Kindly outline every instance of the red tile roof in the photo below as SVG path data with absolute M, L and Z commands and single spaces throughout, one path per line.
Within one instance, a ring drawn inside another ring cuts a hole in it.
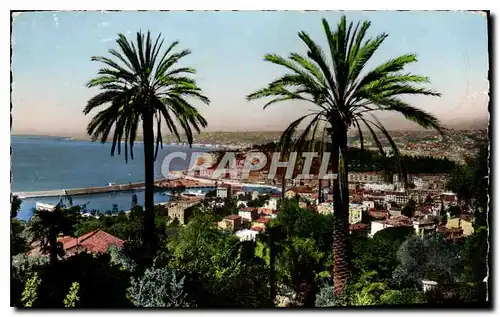
M 236 220 L 241 219 L 241 216 L 237 215 L 230 215 L 223 218 L 225 219 L 232 220 Z
M 261 213 L 269 215 L 269 214 L 273 214 L 274 212 L 274 210 L 270 208 L 266 208 L 262 207 L 258 209 L 258 212 Z
M 382 218 L 387 218 L 388 216 L 388 212 L 386 211 L 371 211 L 369 212 L 370 216 L 371 216 L 375 218 L 381 219 Z
M 349 230 L 352 231 L 359 231 L 366 230 L 368 226 L 366 225 L 368 224 L 359 223 L 355 223 L 357 224 L 352 224 L 349 226 Z
M 250 228 L 252 229 L 250 230 L 259 231 L 257 232 L 264 231 L 264 228 L 258 226 L 254 226 Z
M 256 222 L 266 224 L 272 220 L 273 219 L 267 218 L 260 218 L 254 221 Z
M 391 218 L 386 220 L 386 224 L 388 224 L 394 226 L 412 226 L 413 224 L 411 219 L 405 216 L 398 216 L 396 217 L 391 217 Z
M 247 207 L 243 208 L 239 208 L 240 211 L 252 211 L 250 212 L 254 211 L 257 212 L 258 210 L 258 208 L 252 207 Z
M 302 193 L 305 194 L 309 194 L 314 192 L 312 188 L 305 186 L 297 186 L 299 187 L 294 187 L 290 189 L 288 189 L 298 194 Z
M 63 237 L 57 240 L 63 244 L 64 251 L 68 251 L 78 246 L 83 248 L 93 253 L 107 253 L 109 246 L 114 245 L 120 247 L 124 245 L 124 241 L 107 233 L 103 231 L 98 229 L 98 230 L 93 231 L 76 238 L 68 237 Z

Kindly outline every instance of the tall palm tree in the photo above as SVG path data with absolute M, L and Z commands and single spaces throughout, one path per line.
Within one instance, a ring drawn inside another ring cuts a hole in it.
M 108 51 L 114 58 L 95 56 L 90 59 L 105 65 L 99 70 L 96 77 L 87 83 L 87 87 L 98 87 L 101 91 L 88 101 L 83 114 L 89 114 L 95 107 L 106 106 L 95 115 L 86 129 L 93 140 L 99 139 L 102 143 L 106 142 L 112 129 L 111 157 L 115 152 L 115 148 L 120 155 L 122 139 L 124 142 L 126 163 L 129 153 L 132 160 L 134 156 L 133 147 L 136 140 L 138 127 L 141 121 L 144 147 L 145 177 L 145 205 L 143 239 L 145 245 L 154 245 L 154 164 L 159 149 L 162 145 L 162 120 L 170 132 L 180 140 L 179 128 L 183 130 L 191 147 L 193 140 L 193 130 L 199 133 L 201 128 L 207 127 L 207 122 L 188 99 L 195 99 L 209 105 L 209 99 L 204 95 L 193 79 L 186 75 L 195 73 L 195 69 L 188 67 L 175 67 L 176 63 L 182 58 L 190 54 L 189 49 L 174 53 L 173 49 L 178 45 L 178 41 L 173 42 L 162 52 L 163 40 L 160 33 L 153 44 L 150 32 L 145 35 L 138 31 L 135 44 L 120 33 L 116 41 L 121 52 L 114 49 Z M 156 125 L 156 137 L 154 129 Z
M 323 18 L 322 22 L 328 45 L 330 61 L 321 48 L 303 31 L 298 34 L 307 47 L 307 55 L 292 53 L 286 58 L 273 54 L 265 54 L 265 61 L 284 67 L 291 72 L 273 81 L 266 87 L 247 96 L 248 101 L 266 97 L 274 97 L 264 105 L 264 109 L 275 103 L 290 100 L 295 100 L 314 104 L 315 108 L 305 115 L 292 122 L 283 133 L 280 142 L 283 146 L 301 150 L 319 136 L 322 141 L 329 139 L 331 172 L 339 176 L 332 182 L 334 201 L 333 249 L 334 253 L 334 287 L 336 296 L 340 296 L 350 275 L 348 216 L 348 198 L 347 133 L 350 128 L 358 129 L 358 136 L 363 150 L 363 127 L 367 128 L 382 155 L 386 156 L 376 131 L 384 135 L 392 147 L 399 163 L 399 152 L 391 136 L 373 113 L 377 111 L 389 111 L 396 112 L 426 128 L 434 128 L 443 133 L 439 121 L 432 115 L 406 103 L 400 97 L 406 95 L 420 95 L 439 96 L 437 92 L 418 86 L 428 82 L 428 78 L 403 72 L 405 66 L 418 60 L 414 54 L 406 54 L 390 60 L 370 70 L 366 70 L 367 63 L 388 35 L 384 33 L 372 38 L 365 39 L 370 22 L 347 23 L 344 15 L 333 33 L 327 21 Z M 304 130 L 298 131 L 298 127 L 309 120 Z M 297 131 L 299 136 L 293 137 Z

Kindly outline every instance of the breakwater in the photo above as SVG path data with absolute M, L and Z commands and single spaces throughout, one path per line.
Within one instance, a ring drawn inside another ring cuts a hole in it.
M 22 199 L 27 198 L 50 197 L 73 196 L 79 195 L 83 195 L 112 192 L 132 190 L 137 189 L 141 189 L 145 187 L 145 182 L 133 182 L 135 183 L 121 184 L 115 184 L 106 186 L 94 187 L 78 188 L 68 189 L 64 189 L 41 191 L 19 192 L 15 192 L 12 194 L 17 196 Z M 156 185 L 168 179 L 155 179 L 155 185 Z

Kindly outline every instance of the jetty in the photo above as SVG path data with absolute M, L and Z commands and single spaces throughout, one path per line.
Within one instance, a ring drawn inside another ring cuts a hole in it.
M 264 184 L 248 183 L 227 179 L 220 179 L 216 180 L 207 178 L 184 175 L 180 173 L 176 174 L 172 173 L 172 175 L 177 177 L 156 179 L 154 183 L 155 188 L 162 190 L 171 190 L 175 188 L 190 189 L 207 189 L 214 188 L 218 185 L 229 185 L 239 187 L 270 188 L 281 192 L 281 188 L 275 186 Z M 15 192 L 11 194 L 18 196 L 21 199 L 31 198 L 54 197 L 58 197 L 84 195 L 125 191 L 129 191 L 137 189 L 142 189 L 146 186 L 144 182 L 133 182 L 135 183 L 121 184 L 110 184 L 107 186 L 52 190 L 21 192 Z
M 79 188 L 37 191 L 23 192 L 13 192 L 12 194 L 17 196 L 21 199 L 31 198 L 54 197 L 85 195 L 123 191 L 129 191 L 137 189 L 143 189 L 145 186 L 144 182 L 134 182 L 136 183 L 120 184 L 111 184 L 107 186 Z M 189 180 L 179 179 L 174 180 L 165 178 L 154 180 L 154 184 L 157 189 L 169 190 L 174 188 L 181 187 L 184 189 L 206 189 L 214 186 L 207 186 L 207 184 Z
M 113 192 L 120 191 L 124 191 L 144 188 L 145 186 L 144 182 L 133 182 L 135 183 L 121 184 L 115 184 L 106 186 L 94 187 L 79 188 L 67 189 L 47 190 L 41 191 L 19 192 L 15 192 L 11 194 L 18 196 L 21 199 L 30 198 L 53 197 L 71 196 Z M 167 179 L 159 179 L 154 182 L 157 184 Z

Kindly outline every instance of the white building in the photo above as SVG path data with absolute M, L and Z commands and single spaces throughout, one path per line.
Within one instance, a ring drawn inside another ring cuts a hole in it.
M 397 217 L 401 216 L 401 210 L 400 208 L 390 207 L 388 209 L 390 217 Z
M 437 282 L 429 280 L 422 280 L 422 284 L 423 292 L 427 292 L 433 289 L 437 286 Z
M 349 173 L 348 176 L 348 181 L 351 182 L 362 182 L 366 183 L 369 182 L 373 183 L 380 182 L 378 183 L 383 182 L 383 175 L 380 173 L 357 173 L 353 172 L 355 173 Z
M 430 233 L 435 231 L 436 229 L 436 225 L 433 221 L 429 220 L 421 219 L 423 220 L 413 221 L 413 226 L 417 235 L 422 236 L 423 236 Z
M 379 231 L 387 228 L 396 227 L 407 227 L 411 228 L 413 226 L 411 221 L 409 218 L 405 217 L 395 217 L 380 221 L 372 221 L 371 224 L 371 230 L 369 236 L 372 237 Z
M 246 209 L 247 205 L 247 201 L 238 200 L 236 204 L 237 208 L 238 207 L 241 205 L 243 205 Z
M 424 185 L 424 182 L 422 178 L 418 177 L 414 177 L 413 180 L 413 184 L 414 184 L 416 189 L 423 189 Z
M 253 212 L 249 210 L 239 210 L 238 213 L 238 215 L 244 219 L 248 220 L 249 221 L 253 221 L 256 217 L 256 213 L 255 211 Z
M 369 209 L 374 208 L 375 208 L 375 202 L 371 200 L 364 200 L 363 202 L 363 206 L 364 206 Z
M 217 186 L 217 197 L 220 198 L 227 198 L 228 196 L 228 187 L 219 186 L 218 188 Z
M 371 228 L 369 236 L 372 237 L 377 233 L 377 232 L 389 227 L 393 227 L 393 226 L 384 222 L 380 221 L 372 221 L 371 224 Z
M 364 210 L 367 210 L 367 207 L 361 204 L 357 204 L 351 203 L 349 205 L 349 223 L 352 224 L 358 223 L 362 221 L 362 214 Z
M 401 206 L 406 204 L 409 200 L 409 196 L 405 193 L 401 192 L 397 192 L 391 191 L 393 192 L 386 192 L 384 197 L 384 201 L 385 203 L 394 202 Z
M 364 189 L 378 191 L 393 191 L 395 186 L 393 184 L 381 183 L 365 183 L 363 187 Z
M 240 241 L 255 241 L 257 236 L 259 233 L 259 232 L 252 230 L 248 229 L 245 229 L 234 232 L 236 233 L 234 234 L 239 237 Z
M 274 197 L 270 197 L 269 200 L 267 200 L 264 206 L 265 208 L 269 208 L 274 210 L 278 209 L 277 208 L 278 199 Z

